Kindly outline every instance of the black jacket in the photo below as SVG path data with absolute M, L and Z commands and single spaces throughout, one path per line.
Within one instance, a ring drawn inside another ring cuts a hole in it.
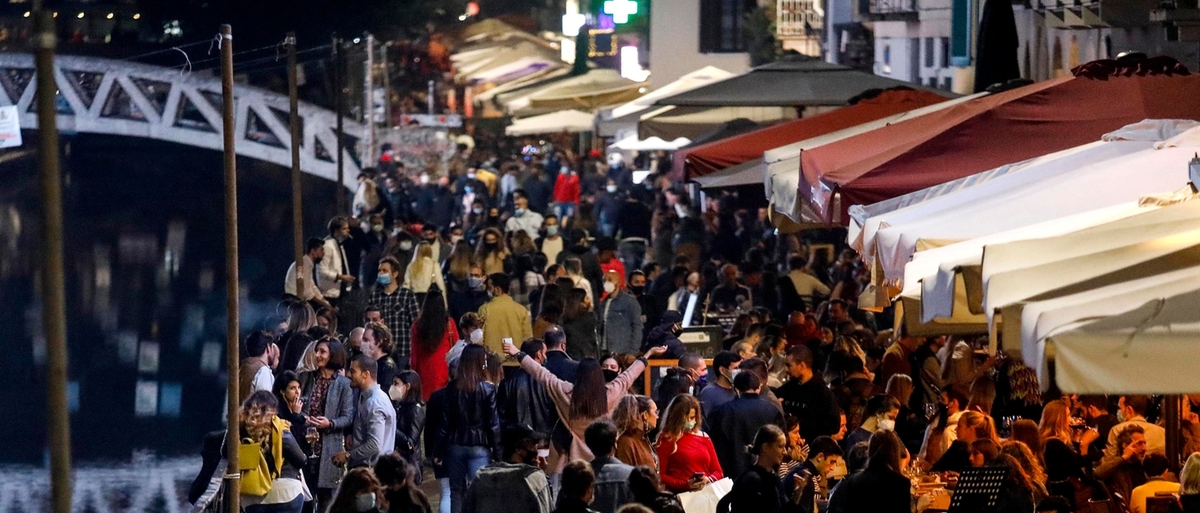
M 808 381 L 802 384 L 796 379 L 790 380 L 778 389 L 776 394 L 782 401 L 784 411 L 796 417 L 801 427 L 801 436 L 806 440 L 812 440 L 819 436 L 827 436 L 835 434 L 840 428 L 839 410 L 832 392 L 826 385 L 820 375 L 815 375 Z
M 729 503 L 729 513 L 777 513 L 798 511 L 796 505 L 792 504 L 782 486 L 778 475 L 759 466 L 755 465 L 737 476 L 729 495 L 721 501 Z M 718 506 L 718 513 L 722 510 Z
M 580 360 L 587 357 L 598 358 L 599 354 L 597 342 L 597 318 L 594 312 L 585 312 L 581 315 L 569 320 L 564 320 L 561 325 L 566 335 L 566 351 L 573 359 Z
M 754 466 L 753 457 L 746 452 L 745 447 L 753 443 L 755 435 L 762 426 L 772 424 L 784 428 L 783 414 L 773 405 L 760 399 L 759 394 L 747 394 L 714 408 L 707 420 L 709 428 L 708 432 L 714 445 L 720 465 L 726 476 L 739 476 Z
M 193 504 L 204 494 L 213 478 L 216 469 L 223 457 L 224 440 L 227 433 L 223 430 L 208 432 L 204 437 L 201 449 L 202 465 L 199 473 L 189 488 L 188 495 L 188 503 Z
M 832 492 L 827 511 L 831 513 L 858 513 L 862 512 L 881 513 L 911 513 L 911 481 L 895 471 L 871 469 L 869 468 L 859 473 L 852 475 L 843 480 Z
M 423 461 L 420 443 L 422 431 L 425 429 L 427 412 L 424 404 L 414 401 L 399 403 L 396 409 L 396 431 L 395 450 L 400 453 L 415 470 L 415 483 L 421 483 L 423 475 Z
M 650 210 L 644 203 L 626 200 L 622 205 L 617 216 L 616 225 L 621 238 L 643 238 L 649 243 L 651 239 L 651 222 L 652 214 Z
M 497 412 L 497 401 L 496 386 L 486 382 L 479 382 L 476 392 L 460 392 L 455 381 L 451 381 L 445 388 L 446 392 L 437 434 L 436 455 L 443 458 L 449 445 L 485 447 L 493 451 L 495 458 L 499 459 L 500 424 Z
M 555 376 L 564 381 L 573 383 L 575 378 L 579 363 L 571 358 L 564 351 L 547 351 L 546 360 L 542 365 Z
M 436 437 L 440 430 L 442 425 L 443 414 L 446 408 L 446 401 L 447 387 L 433 391 L 426 405 L 426 426 L 424 440 L 424 453 L 432 458 L 438 454 Z M 443 478 L 448 477 L 448 469 L 443 459 L 441 465 L 433 464 L 433 470 L 436 478 Z
M 528 426 L 538 433 L 550 433 L 558 417 L 554 404 L 544 386 L 520 367 L 509 367 L 505 373 L 505 378 L 499 387 L 497 400 L 500 420 L 502 428 L 514 425 L 523 425 Z
M 545 213 L 549 205 L 553 190 L 553 184 L 544 177 L 531 176 L 523 182 L 522 186 L 526 193 L 530 209 L 539 213 Z

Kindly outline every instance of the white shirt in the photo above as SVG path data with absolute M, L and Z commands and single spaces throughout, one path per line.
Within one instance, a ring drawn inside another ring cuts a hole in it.
M 556 261 L 558 255 L 563 249 L 565 240 L 557 236 L 552 238 L 548 237 L 543 239 L 541 252 L 547 257 L 547 266 L 551 263 Z
M 530 238 L 536 240 L 538 233 L 544 222 L 543 216 L 539 213 L 527 210 L 522 216 L 518 217 L 514 215 L 507 220 L 505 227 L 506 231 L 510 232 L 518 230 L 522 230 L 529 234 Z
M 273 372 L 269 365 L 263 365 L 256 373 L 252 381 L 253 392 L 262 391 L 272 391 L 274 380 Z
M 313 264 L 311 259 L 307 255 L 303 255 L 301 263 L 301 275 L 300 277 L 304 294 L 297 294 L 296 289 L 296 262 L 292 263 L 287 272 L 284 285 L 284 293 L 294 295 L 306 300 L 313 300 L 321 297 L 321 292 L 314 281 Z
M 337 278 L 341 275 L 355 275 L 348 267 L 345 252 L 342 244 L 332 238 L 325 238 L 325 256 L 318 265 L 318 287 L 326 298 L 334 299 L 340 297 L 341 289 L 341 283 Z
M 793 270 L 787 275 L 792 282 L 798 295 L 803 296 L 811 296 L 815 293 L 821 295 L 827 296 L 831 292 L 828 286 L 827 286 L 815 277 L 805 272 L 798 270 Z

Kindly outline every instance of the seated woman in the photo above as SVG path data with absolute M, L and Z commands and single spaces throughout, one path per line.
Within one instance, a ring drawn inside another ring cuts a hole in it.
M 902 474 L 902 470 L 908 465 L 909 455 L 898 435 L 891 431 L 876 431 L 869 440 L 868 449 L 869 455 L 865 469 L 844 479 L 832 492 L 827 513 L 857 513 L 861 512 L 882 513 L 911 513 L 912 496 L 910 480 Z

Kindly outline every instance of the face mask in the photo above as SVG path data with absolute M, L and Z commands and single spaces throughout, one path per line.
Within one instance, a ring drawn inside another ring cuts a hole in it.
M 606 382 L 611 382 L 617 378 L 619 374 L 617 371 L 607 369 L 602 370 Z
M 707 375 L 705 375 L 700 377 L 696 384 L 702 388 L 707 384 Z
M 483 330 L 478 328 L 470 332 L 469 336 L 470 342 L 474 344 L 478 344 L 482 342 L 483 338 Z
M 375 509 L 376 503 L 376 498 L 374 493 L 359 494 L 355 500 L 355 507 L 356 511 L 365 513 Z
M 456 245 L 457 243 L 463 239 L 463 236 L 459 235 L 452 235 L 451 234 L 450 241 L 452 245 Z
M 468 277 L 468 286 L 473 289 L 482 286 L 482 279 L 475 277 Z
M 430 180 L 429 175 L 425 174 L 421 174 L 419 180 L 421 184 L 428 184 Z
M 473 208 L 472 210 L 473 214 L 478 215 L 482 214 L 483 212 L 482 208 Z
M 468 172 L 467 177 L 469 180 L 473 180 L 476 178 L 476 174 L 474 173 L 469 173 Z
M 380 274 L 377 278 L 377 283 L 384 286 L 390 285 L 392 282 L 392 277 L 388 274 Z
M 693 421 L 687 421 L 685 425 L 685 429 L 689 432 L 694 430 L 696 425 L 696 421 L 692 420 Z
M 611 282 L 605 282 L 603 287 L 605 292 L 609 294 L 613 294 L 616 290 L 616 286 Z
M 516 217 L 520 217 L 524 216 L 525 212 L 526 212 L 525 209 L 520 208 L 516 208 L 514 212 L 514 216 Z
M 467 194 L 472 194 L 473 192 L 473 187 L 468 185 L 464 187 L 464 192 Z
M 389 390 L 389 396 L 392 401 L 399 402 L 403 400 L 405 393 L 404 387 L 401 385 L 393 385 Z
M 629 288 L 630 292 L 634 294 L 635 295 L 640 295 L 642 294 L 644 290 L 644 286 L 630 286 Z
M 734 369 L 730 371 L 728 378 L 732 384 L 733 380 L 743 371 L 740 369 Z
M 877 422 L 877 428 L 880 430 L 889 431 L 893 431 L 895 427 L 895 421 L 890 419 L 882 419 Z
M 607 185 L 606 188 L 607 192 L 611 194 L 612 193 L 616 193 L 617 191 L 617 186 L 615 185 Z
M 687 212 L 685 208 L 680 204 L 675 204 L 674 208 L 679 218 L 687 218 Z
M 487 292 L 487 293 L 489 300 L 495 298 L 495 295 L 494 291 L 489 289 Z
M 384 229 L 384 225 L 380 224 L 376 224 L 372 225 L 372 230 L 376 233 L 381 233 Z
M 489 248 L 490 249 L 494 249 L 498 246 L 498 242 L 494 241 L 489 242 L 485 240 L 485 247 Z
M 410 241 L 403 241 L 399 243 L 399 248 L 403 251 L 410 251 L 413 247 L 413 243 Z
M 545 227 L 547 236 L 553 237 L 558 235 L 559 227 L 555 225 Z
M 1117 416 L 1118 423 L 1121 423 L 1126 421 L 1125 416 L 1123 410 L 1119 410 L 1118 409 L 1116 417 Z

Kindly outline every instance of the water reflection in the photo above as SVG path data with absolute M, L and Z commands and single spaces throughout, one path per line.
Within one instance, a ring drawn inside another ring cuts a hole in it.
M 224 396 L 224 250 L 222 165 L 220 152 L 139 139 L 90 135 L 64 138 L 64 201 L 69 363 L 74 458 L 87 469 L 123 468 L 136 458 L 159 463 L 197 454 L 202 434 L 219 428 Z M 0 268 L 0 380 L 0 409 L 18 421 L 0 423 L 0 439 L 8 442 L 0 455 L 0 513 L 14 511 L 7 505 L 38 500 L 36 489 L 20 493 L 8 490 L 14 476 L 36 477 L 45 460 L 45 351 L 37 289 L 39 238 L 36 169 L 32 157 L 0 156 Z M 290 193 L 287 169 L 241 158 L 239 168 L 242 329 L 264 328 L 275 307 L 291 256 Z M 306 234 L 321 235 L 334 198 L 333 183 L 305 175 Z M 95 511 L 126 511 L 96 506 Z M 24 140 L 36 143 L 32 133 Z

